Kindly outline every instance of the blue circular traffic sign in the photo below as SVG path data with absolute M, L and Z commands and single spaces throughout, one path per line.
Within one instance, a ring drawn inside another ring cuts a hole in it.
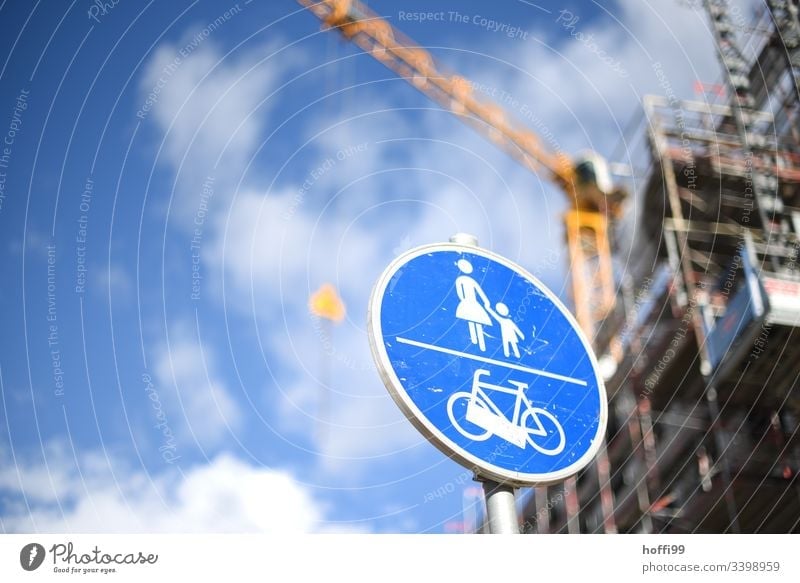
M 574 318 L 552 292 L 524 269 L 501 257 L 477 247 L 449 243 L 419 247 L 398 257 L 379 278 L 370 300 L 369 333 L 372 352 L 388 391 L 407 417 L 435 447 L 482 476 L 513 485 L 544 485 L 562 481 L 587 465 L 599 449 L 606 426 L 607 410 L 605 390 L 593 352 Z

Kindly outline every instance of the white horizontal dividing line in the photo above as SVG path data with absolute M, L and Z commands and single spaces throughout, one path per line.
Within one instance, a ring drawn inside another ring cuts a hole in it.
M 582 380 L 520 365 L 462 352 L 400 337 L 396 337 L 396 340 L 401 343 L 448 354 L 504 367 L 554 379 L 582 386 L 588 386 L 587 382 Z

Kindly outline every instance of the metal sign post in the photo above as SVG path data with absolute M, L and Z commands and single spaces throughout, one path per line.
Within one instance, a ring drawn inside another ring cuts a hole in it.
M 490 534 L 519 534 L 519 523 L 515 503 L 515 488 L 492 480 L 475 477 L 482 482 L 487 516 L 486 522 Z M 458 233 L 450 237 L 450 242 L 467 246 L 478 247 L 478 241 L 475 236 L 464 233 Z
M 378 369 L 389 393 L 412 424 L 434 445 L 451 458 L 474 471 L 484 486 L 489 527 L 491 533 L 519 533 L 514 500 L 514 487 L 556 484 L 578 472 L 595 457 L 605 432 L 607 409 L 605 390 L 593 352 L 574 318 L 552 292 L 520 266 L 478 247 L 474 236 L 456 235 L 450 243 L 423 246 L 406 252 L 386 268 L 373 290 L 368 317 L 370 345 Z
M 488 530 L 490 534 L 519 534 L 519 523 L 515 505 L 515 495 L 513 487 L 490 480 L 483 480 L 483 486 L 486 504 Z

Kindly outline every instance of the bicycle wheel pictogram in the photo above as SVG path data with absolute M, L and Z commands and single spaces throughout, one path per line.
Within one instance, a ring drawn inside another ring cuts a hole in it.
M 560 454 L 564 449 L 566 442 L 565 434 L 563 428 L 554 415 L 542 408 L 530 407 L 523 412 L 519 423 L 526 429 L 526 442 L 542 454 L 552 456 Z M 554 446 L 553 441 L 557 436 L 557 440 Z
M 461 434 L 470 439 L 477 441 L 483 441 L 487 439 L 491 436 L 492 432 L 488 429 L 479 426 L 467 420 L 469 410 L 471 407 L 473 413 L 477 410 L 486 410 L 488 413 L 488 407 L 478 399 L 473 401 L 473 396 L 471 392 L 465 391 L 461 391 L 453 394 L 449 397 L 447 405 L 447 411 L 449 419 L 452 424 Z

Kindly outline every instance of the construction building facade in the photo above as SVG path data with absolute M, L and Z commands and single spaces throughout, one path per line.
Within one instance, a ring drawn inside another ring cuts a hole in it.
M 797 73 L 800 62 L 800 31 L 796 1 L 768 1 L 754 23 L 748 23 L 749 51 L 742 50 L 742 27 L 732 21 L 724 0 L 704 1 L 728 88 L 722 103 L 682 101 L 671 95 L 645 98 L 643 138 L 648 156 L 642 177 L 633 184 L 628 214 L 615 233 L 615 267 L 618 281 L 615 305 L 595 334 L 595 348 L 606 377 L 609 400 L 609 422 L 605 452 L 578 477 L 574 493 L 561 487 L 540 488 L 521 498 L 525 532 L 770 533 L 800 532 L 800 330 L 800 139 Z

